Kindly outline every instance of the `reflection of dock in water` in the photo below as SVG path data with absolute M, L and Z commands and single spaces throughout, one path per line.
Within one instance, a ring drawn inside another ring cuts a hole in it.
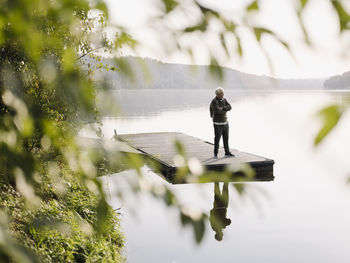
M 273 172 L 274 161 L 266 158 L 232 149 L 230 150 L 236 157 L 223 157 L 224 152 L 223 148 L 219 148 L 219 159 L 213 159 L 213 144 L 191 136 L 182 133 L 168 132 L 163 132 L 159 133 L 150 133 L 130 134 L 118 135 L 118 139 L 127 142 L 130 146 L 144 154 L 154 163 L 159 167 L 159 171 L 165 179 L 171 183 L 185 183 L 184 179 L 177 181 L 174 174 L 181 168 L 175 160 L 178 152 L 175 146 L 175 141 L 179 141 L 184 148 L 187 159 L 195 158 L 205 167 L 207 171 L 224 171 L 233 167 L 239 167 L 248 164 L 255 172 L 255 177 L 245 179 L 245 175 L 240 172 L 233 173 L 229 181 L 271 181 L 274 179 Z M 212 181 L 220 181 L 220 179 L 214 176 Z

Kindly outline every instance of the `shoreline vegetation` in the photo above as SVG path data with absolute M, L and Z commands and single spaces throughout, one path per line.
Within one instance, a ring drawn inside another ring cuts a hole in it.
M 100 197 L 88 190 L 86 186 L 78 180 L 79 176 L 66 168 L 61 168 L 60 174 L 53 183 L 53 178 L 45 175 L 41 177 L 41 183 L 36 183 L 35 194 L 41 199 L 38 204 L 28 202 L 11 184 L 0 182 L 0 209 L 8 214 L 6 220 L 10 234 L 13 238 L 14 244 L 21 246 L 24 253 L 33 257 L 36 262 L 126 262 L 123 254 L 124 236 L 120 230 L 120 221 L 118 213 L 108 205 L 103 232 L 93 231 L 97 223 Z M 13 256 L 5 257 L 1 255 L 0 262 L 23 262 L 20 257 Z M 65 184 L 64 188 L 59 186 L 59 184 Z M 5 219 L 3 213 L 1 219 Z
M 86 119 L 99 122 L 100 112 L 96 105 L 96 91 L 100 86 L 95 82 L 93 76 L 95 69 L 90 69 L 86 72 L 81 69 L 81 57 L 88 55 L 97 61 L 100 57 L 92 52 L 102 44 L 105 53 L 114 52 L 120 45 L 127 44 L 130 38 L 126 35 L 118 42 L 118 46 L 104 34 L 108 19 L 108 10 L 104 1 L 75 0 L 67 1 L 40 1 L 24 0 L 15 2 L 6 0 L 2 5 L 0 16 L 0 217 L 0 262 L 12 263 L 63 262 L 126 262 L 123 254 L 124 236 L 120 230 L 119 214 L 108 205 L 104 190 L 98 178 L 100 171 L 108 173 L 108 167 L 102 165 L 107 158 L 102 151 L 82 151 L 77 144 L 76 135 Z M 100 68 L 108 68 L 105 64 Z

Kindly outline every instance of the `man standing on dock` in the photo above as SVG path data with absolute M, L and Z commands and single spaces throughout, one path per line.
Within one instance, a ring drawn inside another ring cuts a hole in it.
M 227 119 L 227 111 L 231 111 L 231 106 L 224 97 L 224 92 L 223 88 L 219 87 L 215 91 L 216 97 L 211 101 L 210 108 L 210 115 L 213 120 L 214 130 L 215 135 L 214 142 L 214 158 L 218 158 L 219 143 L 222 135 L 223 139 L 224 147 L 226 157 L 233 157 L 234 155 L 230 152 L 228 143 L 229 135 L 229 127 Z

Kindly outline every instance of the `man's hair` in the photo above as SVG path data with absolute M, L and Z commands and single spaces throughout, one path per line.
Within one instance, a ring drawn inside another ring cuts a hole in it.
M 221 93 L 224 93 L 224 89 L 221 87 L 219 87 L 215 89 L 215 94 L 217 95 Z

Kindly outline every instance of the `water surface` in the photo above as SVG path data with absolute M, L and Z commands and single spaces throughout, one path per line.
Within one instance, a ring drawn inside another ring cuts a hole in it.
M 345 183 L 350 175 L 350 129 L 349 114 L 345 115 L 337 127 L 318 148 L 313 148 L 313 140 L 321 124 L 316 114 L 321 108 L 332 103 L 342 103 L 349 94 L 332 92 L 248 92 L 226 91 L 225 97 L 231 102 L 232 109 L 229 113 L 230 135 L 229 143 L 232 148 L 270 158 L 275 160 L 274 171 L 275 181 L 244 183 L 245 193 L 240 196 L 231 183 L 228 188 L 229 196 L 227 216 L 232 222 L 223 231 L 223 241 L 218 241 L 214 238 L 215 234 L 208 221 L 205 235 L 201 244 L 197 246 L 191 229 L 181 227 L 177 211 L 166 207 L 161 201 L 155 199 L 148 194 L 143 194 L 137 198 L 131 194 L 123 200 L 115 196 L 116 189 L 129 189 L 124 178 L 135 178 L 135 172 L 125 171 L 103 179 L 111 196 L 110 203 L 115 208 L 120 208 L 122 223 L 122 229 L 126 236 L 126 255 L 129 262 L 291 262 L 350 262 L 350 186 Z M 211 142 L 214 135 L 208 108 L 212 95 L 209 90 L 165 91 L 144 90 L 134 91 L 123 90 L 114 92 L 124 111 L 124 116 L 105 116 L 103 130 L 105 137 L 112 137 L 114 128 L 119 133 L 160 132 L 170 131 L 181 132 Z M 209 214 L 214 204 L 214 183 L 198 185 L 174 185 L 170 187 L 188 207 L 205 211 Z M 169 184 L 144 166 L 144 176 L 156 184 Z

